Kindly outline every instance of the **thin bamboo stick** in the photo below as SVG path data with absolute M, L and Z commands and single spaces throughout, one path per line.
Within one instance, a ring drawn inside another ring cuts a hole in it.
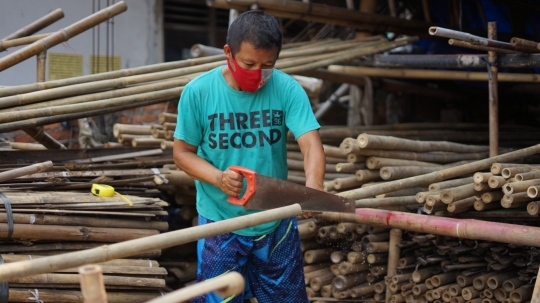
M 5 41 L 28 36 L 48 26 L 64 17 L 64 13 L 62 9 L 55 9 L 46 15 L 29 24 L 9 35 L 0 40 Z M 0 49 L 1 52 L 6 49 Z

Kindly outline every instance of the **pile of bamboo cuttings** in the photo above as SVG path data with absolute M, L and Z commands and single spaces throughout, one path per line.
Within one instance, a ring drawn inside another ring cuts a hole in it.
M 529 247 L 523 247 L 494 242 L 465 240 L 437 235 L 417 233 L 353 223 L 316 220 L 307 220 L 299 225 L 305 264 L 304 270 L 308 296 L 314 302 L 329 302 L 337 299 L 352 302 L 374 301 L 379 302 L 513 302 L 526 302 L 531 298 L 533 287 L 530 283 L 537 274 L 539 261 L 537 249 Z
M 0 89 L 0 132 L 5 132 L 97 115 L 178 99 L 185 85 L 196 76 L 211 69 L 225 64 L 224 55 L 213 56 L 152 65 L 60 80 L 4 88 Z M 365 55 L 379 53 L 396 47 L 406 45 L 416 38 L 402 38 L 390 42 L 380 37 L 368 37 L 370 38 L 342 41 L 332 39 L 301 44 L 300 46 L 284 47 L 275 68 L 291 74 L 327 66 L 334 63 L 348 61 Z

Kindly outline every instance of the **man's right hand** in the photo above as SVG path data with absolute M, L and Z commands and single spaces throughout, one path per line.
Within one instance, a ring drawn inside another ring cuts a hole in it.
M 217 181 L 218 186 L 223 192 L 229 196 L 233 196 L 237 197 L 241 193 L 243 185 L 243 179 L 244 177 L 240 174 L 229 169 L 221 172 L 221 173 Z

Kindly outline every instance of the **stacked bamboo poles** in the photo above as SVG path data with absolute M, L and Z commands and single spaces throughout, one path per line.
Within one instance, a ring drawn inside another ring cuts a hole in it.
M 483 302 L 526 302 L 531 298 L 533 287 L 530 283 L 537 274 L 537 252 L 529 247 L 518 247 L 495 242 L 464 240 L 457 238 L 418 233 L 407 232 L 400 244 L 401 252 L 395 275 L 387 278 L 383 281 L 352 286 L 337 278 L 343 263 L 362 271 L 355 275 L 357 281 L 368 280 L 373 268 L 381 267 L 373 263 L 384 259 L 384 254 L 370 255 L 357 252 L 362 250 L 362 245 L 355 242 L 347 244 L 352 238 L 371 237 L 371 235 L 359 236 L 354 231 L 364 232 L 381 228 L 352 223 L 331 221 L 323 222 L 316 218 L 316 222 L 307 221 L 299 225 L 303 248 L 306 252 L 305 257 L 305 274 L 308 293 L 311 299 L 323 302 L 331 297 L 338 300 L 355 299 L 381 301 L 385 297 L 372 294 L 383 294 L 386 288 L 389 292 L 386 298 L 390 302 Z M 334 241 L 322 242 L 321 230 L 328 237 L 332 237 L 332 230 L 336 230 Z M 339 241 L 339 231 L 352 233 L 341 237 L 348 239 Z M 335 284 L 336 280 L 338 287 L 350 285 L 345 290 L 336 291 Z M 314 279 L 314 286 L 309 282 Z M 327 285 L 320 288 L 320 283 Z M 337 277 L 331 279 L 333 273 Z M 318 228 L 318 233 L 312 232 Z
M 41 258 L 45 256 L 77 251 L 154 235 L 168 231 L 170 225 L 159 218 L 169 214 L 164 210 L 169 204 L 156 197 L 160 195 L 159 187 L 153 180 L 157 177 L 170 182 L 169 187 L 193 186 L 193 179 L 179 176 L 165 168 L 137 169 L 140 164 L 136 161 L 107 164 L 62 164 L 48 162 L 0 172 L 0 190 L 10 203 L 10 207 L 0 208 L 0 238 L 8 241 L 0 246 L 3 262 L 8 263 Z M 196 279 L 196 262 L 186 262 L 194 259 L 194 255 L 187 257 L 183 261 L 163 268 L 154 260 L 116 260 L 102 265 L 105 273 L 104 281 L 112 302 L 144 302 L 156 297 L 169 281 L 183 284 Z M 32 291 L 39 300 L 47 299 L 54 302 L 79 302 L 78 278 L 76 269 L 65 269 L 57 272 L 10 280 L 10 302 L 21 302 L 23 295 L 29 296 L 28 290 Z M 124 196 L 100 197 L 90 193 L 90 186 L 94 183 L 111 184 Z M 156 258 L 161 256 L 160 249 L 131 256 L 135 258 Z M 20 190 L 24 188 L 34 188 L 49 182 L 54 189 L 38 191 Z M 161 162 L 154 159 L 145 165 L 173 163 L 169 160 Z M 56 294 L 52 293 L 52 288 L 63 290 Z M 171 275 L 165 278 L 169 269 Z M 133 205 L 128 205 L 124 197 Z M 59 191 L 60 187 L 68 190 Z
M 27 85 L 12 87 L 0 90 L 0 107 L 2 111 L 0 115 L 0 132 L 10 131 L 24 128 L 44 125 L 66 120 L 96 115 L 105 112 L 117 111 L 172 100 L 177 100 L 185 84 L 201 73 L 225 64 L 223 56 L 215 56 L 155 65 L 132 69 L 41 83 L 37 86 Z M 355 40 L 339 42 L 332 41 L 333 45 L 322 46 L 307 50 L 286 49 L 281 54 L 275 67 L 287 73 L 295 73 L 327 66 L 336 62 L 347 61 L 361 56 L 380 52 L 407 44 L 415 38 L 406 38 L 390 42 L 372 38 L 367 40 Z M 311 54 L 306 56 L 305 51 Z
M 388 229 L 372 227 L 350 223 L 326 222 L 309 219 L 299 222 L 299 230 L 305 262 L 304 273 L 307 293 L 311 300 L 317 300 L 324 301 L 329 298 L 341 299 L 356 298 L 379 300 L 385 298 L 385 291 L 383 279 L 386 276 L 390 234 Z
M 388 264 L 391 254 L 389 242 L 390 236 L 387 228 L 337 221 L 325 221 L 315 218 L 299 222 L 299 232 L 301 237 L 305 264 L 304 271 L 308 296 L 312 301 L 349 300 L 354 301 L 355 299 L 394 302 L 481 302 L 486 299 L 490 302 L 514 302 L 526 302 L 531 298 L 533 285 L 530 284 L 537 271 L 537 252 L 529 247 L 519 247 L 488 241 L 477 241 L 412 232 L 406 232 L 398 246 L 401 251 L 397 253 L 398 259 L 394 274 L 390 274 L 384 280 L 375 276 L 388 270 Z
M 341 144 L 339 149 L 341 153 L 347 155 L 348 164 L 340 164 L 355 170 L 356 180 L 351 177 L 350 186 L 345 188 L 333 187 L 327 188 L 327 190 L 336 191 L 350 190 L 355 188 L 368 187 L 388 181 L 434 172 L 461 164 L 466 160 L 480 159 L 487 156 L 488 146 L 467 145 L 441 141 L 415 141 L 393 137 L 365 134 L 361 134 L 355 139 L 346 137 Z M 414 211 L 424 203 L 427 197 L 423 196 L 422 200 L 417 200 L 415 195 L 428 192 L 427 183 L 424 187 L 411 188 L 404 190 L 387 192 L 365 199 L 357 201 L 357 207 L 367 207 L 397 210 L 410 210 Z M 340 179 L 335 179 L 333 184 L 339 184 Z M 454 161 L 461 161 L 456 163 L 447 164 Z M 458 184 L 456 179 L 452 184 Z M 469 179 L 468 183 L 472 183 L 472 179 Z M 331 184 L 327 181 L 325 185 Z
M 346 138 L 350 137 L 355 138 L 364 133 L 375 135 L 380 135 L 391 136 L 413 140 L 421 140 L 430 141 L 441 140 L 469 144 L 487 144 L 489 140 L 487 129 L 487 125 L 462 123 L 455 124 L 449 123 L 410 123 L 406 124 L 364 126 L 355 128 L 336 126 L 323 126 L 320 131 L 322 141 L 327 144 L 338 145 Z M 530 139 L 539 134 L 537 129 L 525 128 L 517 128 L 501 126 L 500 136 L 501 145 L 506 146 L 523 146 L 524 143 L 527 147 L 536 143 L 536 141 Z M 290 141 L 295 138 L 287 137 Z

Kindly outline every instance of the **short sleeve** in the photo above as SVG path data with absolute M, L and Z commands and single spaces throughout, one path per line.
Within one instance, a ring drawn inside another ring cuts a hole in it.
M 193 87 L 188 84 L 183 90 L 179 101 L 177 123 L 174 135 L 176 139 L 184 141 L 189 144 L 195 146 L 200 146 L 203 136 L 203 132 L 200 121 L 198 119 L 200 111 L 199 107 L 201 103 L 200 98 Z
M 287 126 L 294 136 L 295 140 L 296 140 L 302 135 L 310 131 L 319 129 L 320 126 L 315 117 L 311 108 L 311 105 L 308 97 L 304 90 L 298 82 L 291 77 L 289 85 L 288 84 L 289 90 L 286 107 L 287 111 L 285 117 Z

